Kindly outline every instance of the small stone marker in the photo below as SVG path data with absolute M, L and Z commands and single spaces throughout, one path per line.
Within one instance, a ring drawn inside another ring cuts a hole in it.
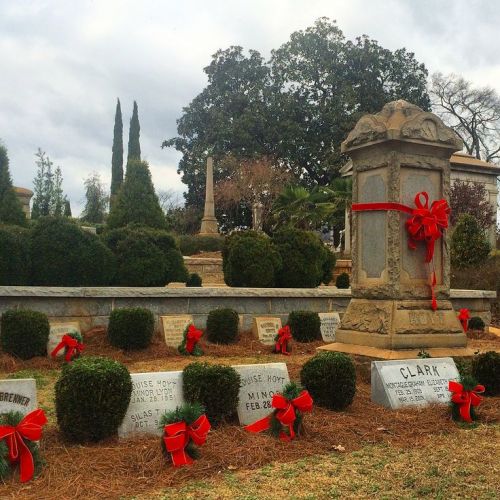
M 51 353 L 55 347 L 59 344 L 64 334 L 71 333 L 76 333 L 81 334 L 79 322 L 75 321 L 76 322 L 58 322 L 50 323 L 50 330 L 49 337 L 47 345 L 47 354 L 50 358 Z M 64 355 L 65 350 L 61 349 L 56 356 L 59 357 Z
M 253 317 L 252 329 L 253 335 L 260 340 L 261 343 L 267 345 L 275 345 L 275 338 L 278 333 L 278 331 L 282 326 L 281 319 L 274 317 Z
M 238 416 L 241 425 L 247 425 L 270 414 L 273 410 L 271 404 L 272 397 L 276 392 L 281 392 L 283 388 L 289 381 L 289 377 L 286 363 L 268 363 L 262 364 L 236 365 L 232 367 L 241 375 L 241 384 L 239 393 Z
M 172 410 L 184 403 L 182 388 L 182 371 L 135 373 L 131 374 L 133 388 L 130 403 L 123 421 L 118 430 L 119 437 L 125 437 L 131 434 L 142 433 L 161 435 L 162 431 L 159 427 L 159 421 L 164 412 Z
M 371 400 L 392 409 L 396 409 L 405 406 L 423 405 L 433 403 L 446 403 L 450 401 L 451 394 L 448 390 L 448 381 L 453 380 L 458 380 L 459 374 L 453 358 L 437 358 L 379 361 L 371 362 Z
M 167 315 L 161 317 L 162 326 L 166 345 L 172 347 L 177 348 L 181 343 L 183 339 L 183 333 L 186 327 L 191 323 L 193 323 L 193 319 L 192 315 Z
M 36 383 L 35 379 L 4 379 L 0 381 L 0 413 L 6 413 L 10 411 L 18 411 L 25 415 L 37 408 L 37 402 Z
M 336 332 L 337 329 L 340 324 L 340 318 L 339 313 L 335 312 L 330 312 L 328 313 L 319 313 L 321 324 L 320 328 L 323 341 L 328 342 L 335 342 Z

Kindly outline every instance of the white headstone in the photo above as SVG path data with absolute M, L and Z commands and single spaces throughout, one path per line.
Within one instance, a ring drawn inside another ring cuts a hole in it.
M 162 431 L 159 427 L 159 420 L 165 411 L 170 411 L 183 404 L 182 379 L 182 371 L 135 373 L 131 374 L 133 388 L 130 403 L 123 421 L 117 432 L 121 438 L 131 434 L 142 433 L 161 435 Z
M 451 394 L 448 390 L 448 381 L 453 380 L 458 380 L 459 374 L 453 358 L 435 358 L 380 361 L 371 362 L 371 400 L 392 409 L 396 409 L 405 406 L 423 405 L 433 403 L 449 403 Z
M 26 414 L 36 409 L 37 407 L 37 400 L 36 383 L 35 379 L 4 379 L 0 381 L 0 413 L 6 413 L 10 411 L 17 411 Z
M 275 338 L 278 333 L 278 331 L 282 326 L 281 319 L 274 317 L 254 317 L 252 325 L 252 331 L 255 337 L 259 339 L 262 344 L 269 345 L 275 345 Z
M 72 333 L 76 333 L 81 334 L 79 322 L 75 321 L 76 322 L 50 322 L 50 330 L 49 337 L 47 345 L 47 354 L 50 358 L 51 353 L 55 347 L 59 344 L 64 334 Z M 64 349 L 61 349 L 57 354 L 58 357 L 64 355 Z
M 340 318 L 339 313 L 335 312 L 330 312 L 326 313 L 319 313 L 321 324 L 320 328 L 323 341 L 328 342 L 335 342 L 336 331 L 340 323 Z
M 290 382 L 286 363 L 268 363 L 264 364 L 236 365 L 232 367 L 241 375 L 241 383 L 239 395 L 238 414 L 239 420 L 241 425 L 247 425 L 270 414 L 273 410 L 271 406 L 272 397 L 276 392 L 281 392 L 284 386 Z
M 192 315 L 167 315 L 161 317 L 162 326 L 166 345 L 172 347 L 177 348 L 181 343 L 183 339 L 183 333 L 186 327 L 191 323 L 193 323 L 193 319 Z

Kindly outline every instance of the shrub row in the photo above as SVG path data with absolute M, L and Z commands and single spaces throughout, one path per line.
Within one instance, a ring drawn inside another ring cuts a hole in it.
M 201 252 L 212 252 L 221 251 L 224 243 L 224 238 L 222 237 L 197 236 L 187 235 L 178 236 L 179 247 L 182 255 L 188 256 L 197 254 Z

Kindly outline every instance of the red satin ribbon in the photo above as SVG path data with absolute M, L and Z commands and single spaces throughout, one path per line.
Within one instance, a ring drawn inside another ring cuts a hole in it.
M 19 462 L 20 470 L 20 479 L 22 483 L 28 481 L 33 477 L 34 471 L 34 463 L 32 455 L 24 440 L 36 441 L 40 440 L 42 433 L 42 427 L 48 422 L 42 409 L 36 409 L 25 416 L 17 426 L 0 426 L 0 440 L 5 438 L 8 448 L 10 463 L 15 463 Z
M 459 312 L 458 318 L 462 325 L 464 332 L 467 332 L 468 328 L 468 321 L 470 318 L 469 310 L 466 308 L 462 308 Z
M 303 412 L 308 412 L 312 411 L 313 401 L 307 390 L 303 390 L 296 399 L 290 400 L 286 399 L 283 395 L 279 394 L 274 395 L 272 399 L 272 407 L 276 409 L 276 417 L 281 424 L 288 427 L 290 433 L 280 432 L 279 438 L 283 441 L 290 441 L 295 438 L 294 423 L 296 416 L 296 410 Z M 246 426 L 245 429 L 250 432 L 258 433 L 269 429 L 271 424 L 271 415 L 266 417 Z
M 84 345 L 78 342 L 78 340 L 74 338 L 67 334 L 64 334 L 60 342 L 54 349 L 51 353 L 51 357 L 55 358 L 58 352 L 63 348 L 67 348 L 65 358 L 65 362 L 70 362 L 75 351 L 79 354 L 83 351 Z
M 292 337 L 289 325 L 287 325 L 278 330 L 278 339 L 275 345 L 275 351 L 280 352 L 285 355 L 291 355 L 287 350 L 287 346 L 288 342 Z
M 474 407 L 479 406 L 482 399 L 478 394 L 485 392 L 485 386 L 477 384 L 472 390 L 468 391 L 464 390 L 463 385 L 454 381 L 449 381 L 449 386 L 448 390 L 453 393 L 451 397 L 451 401 L 459 405 L 460 414 L 463 420 L 470 423 L 472 420 L 470 413 L 471 406 Z
M 206 441 L 207 435 L 211 427 L 206 415 L 201 415 L 190 427 L 183 421 L 165 425 L 164 430 L 165 435 L 163 439 L 167 450 L 171 454 L 173 465 L 176 467 L 192 464 L 193 461 L 186 452 L 185 448 L 191 439 L 198 446 L 203 445 Z
M 444 199 L 433 201 L 429 209 L 429 197 L 427 192 L 423 191 L 418 193 L 415 197 L 415 204 L 416 208 L 412 208 L 403 204 L 391 202 L 379 203 L 361 203 L 352 205 L 352 211 L 371 211 L 394 210 L 406 213 L 410 215 L 405 224 L 408 234 L 408 245 L 410 249 L 415 249 L 419 241 L 424 241 L 426 245 L 426 253 L 425 262 L 430 263 L 433 258 L 435 246 L 435 242 L 443 235 L 443 230 L 448 227 L 448 217 L 450 213 L 450 208 Z M 437 310 L 437 303 L 435 295 L 436 276 L 433 270 L 431 277 L 432 309 Z
M 186 351 L 190 354 L 193 352 L 194 348 L 199 341 L 203 333 L 202 331 L 197 329 L 191 324 L 188 329 L 186 337 Z

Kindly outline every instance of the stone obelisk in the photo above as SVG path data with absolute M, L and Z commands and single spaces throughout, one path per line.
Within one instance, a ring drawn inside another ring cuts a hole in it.
M 206 195 L 205 200 L 204 215 L 202 219 L 200 234 L 202 236 L 212 236 L 218 234 L 218 229 L 217 220 L 215 216 L 213 181 L 213 161 L 212 157 L 207 157 L 206 182 Z

